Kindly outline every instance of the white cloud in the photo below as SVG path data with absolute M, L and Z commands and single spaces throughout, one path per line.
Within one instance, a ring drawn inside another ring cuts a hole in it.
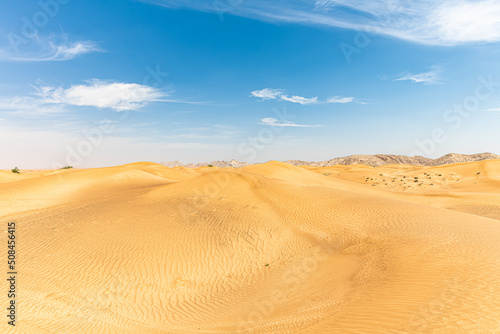
M 319 25 L 337 27 L 362 31 L 371 31 L 418 43 L 441 45 L 454 45 L 471 42 L 500 42 L 500 2 L 496 0 L 392 0 L 384 1 L 362 0 L 297 0 L 292 2 L 284 0 L 276 0 L 272 2 L 265 0 L 255 0 L 242 2 L 224 7 L 224 12 L 239 16 L 273 22 L 278 21 L 312 25 Z M 186 0 L 141 0 L 166 7 L 183 7 L 208 12 L 221 12 L 219 8 L 210 1 Z
M 128 83 L 106 82 L 94 79 L 85 84 L 72 86 L 68 88 L 44 86 L 34 87 L 36 91 L 33 95 L 27 96 L 0 97 L 0 110 L 6 112 L 14 114 L 37 115 L 46 115 L 60 113 L 66 111 L 66 106 L 87 106 L 101 108 L 108 108 L 120 111 L 129 110 L 136 110 L 144 106 L 149 102 L 157 101 L 164 102 L 178 102 L 180 101 L 161 100 L 166 95 L 162 91 L 149 86 L 132 83 Z
M 394 81 L 406 81 L 404 80 L 411 81 L 416 83 L 433 84 L 438 84 L 442 82 L 441 77 L 442 69 L 438 67 L 432 67 L 430 71 L 416 74 L 409 73 L 405 73 L 398 76 Z
M 0 51 L 0 60 L 8 61 L 31 62 L 56 61 L 65 61 L 73 59 L 81 55 L 96 52 L 103 52 L 96 43 L 91 41 L 78 41 L 74 42 L 49 40 L 42 41 L 37 39 L 34 43 L 31 43 L 21 50 Z
M 428 16 L 427 24 L 429 29 L 435 28 L 438 36 L 443 40 L 452 43 L 458 43 L 474 41 L 492 42 L 500 40 L 500 2 L 496 0 L 470 1 L 445 1 L 433 11 Z
M 345 103 L 349 103 L 353 101 L 354 99 L 354 97 L 345 97 L 335 96 L 330 98 L 326 101 L 329 103 L 340 103 L 344 104 Z
M 281 95 L 281 99 L 285 101 L 293 102 L 294 103 L 298 103 L 304 105 L 310 104 L 314 104 L 318 103 L 318 98 L 316 97 L 311 98 L 307 98 L 299 96 L 293 96 Z
M 93 52 L 101 51 L 95 43 L 90 41 L 78 41 L 70 45 L 52 45 L 52 49 L 56 51 L 55 52 L 51 60 L 59 60 L 57 61 L 65 60 L 69 60 L 81 55 Z
M 281 122 L 278 120 L 272 117 L 266 117 L 268 118 L 263 118 L 260 122 L 260 124 L 269 126 L 284 127 L 321 127 L 324 125 L 305 125 L 297 124 L 293 122 L 290 121 L 286 122 Z
M 260 90 L 256 90 L 251 92 L 252 96 L 260 98 L 264 100 L 275 99 L 276 99 L 282 95 L 283 91 L 279 89 L 263 88 L 265 89 Z
M 290 96 L 285 94 L 283 89 L 278 89 L 264 88 L 266 89 L 252 91 L 251 94 L 252 96 L 260 98 L 263 100 L 275 100 L 286 101 L 300 104 L 304 105 L 326 103 L 318 100 L 318 97 L 314 97 L 308 98 L 300 96 L 294 95 Z M 348 103 L 353 101 L 355 99 L 352 97 L 345 97 L 335 96 L 330 98 L 325 102 L 330 103 Z
M 313 104 L 319 103 L 317 97 L 308 98 L 294 95 L 295 96 L 290 96 L 283 94 L 284 90 L 280 89 L 264 88 L 265 89 L 252 91 L 251 94 L 252 96 L 260 98 L 263 100 L 272 100 L 270 99 L 276 100 L 285 101 L 302 104 L 302 105 Z
M 40 87 L 37 94 L 43 104 L 64 104 L 78 106 L 91 106 L 101 108 L 111 108 L 119 111 L 139 109 L 149 102 L 156 101 L 160 101 L 160 98 L 164 96 L 162 92 L 155 88 L 149 86 L 132 83 L 121 83 L 113 82 L 109 83 L 95 79 L 83 85 L 76 85 L 66 89 L 61 87 L 56 88 L 44 86 Z

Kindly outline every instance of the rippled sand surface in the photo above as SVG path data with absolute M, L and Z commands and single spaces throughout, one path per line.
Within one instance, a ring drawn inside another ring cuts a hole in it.
M 99 169 L 46 171 L 15 175 L 9 171 L 0 171 L 0 215 L 2 219 L 2 244 L 6 245 L 7 221 L 16 221 L 18 238 L 18 324 L 14 330 L 3 321 L 0 325 L 1 333 L 500 333 L 500 160 L 487 161 L 434 167 L 390 165 L 375 168 L 370 166 L 296 167 L 278 161 L 236 169 L 203 167 L 198 169 L 170 168 L 147 162 Z

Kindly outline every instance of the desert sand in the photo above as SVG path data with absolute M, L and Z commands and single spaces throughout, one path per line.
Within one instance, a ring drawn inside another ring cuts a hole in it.
M 500 333 L 500 160 L 483 161 L 432 167 L 406 165 L 302 167 L 274 161 L 240 168 L 203 167 L 192 169 L 181 167 L 168 168 L 154 163 L 142 162 L 115 167 L 81 170 L 75 169 L 15 174 L 0 170 L 0 215 L 2 219 L 2 245 L 6 245 L 7 221 L 16 221 L 18 238 L 18 324 L 14 329 L 3 321 L 0 326 L 1 333 Z

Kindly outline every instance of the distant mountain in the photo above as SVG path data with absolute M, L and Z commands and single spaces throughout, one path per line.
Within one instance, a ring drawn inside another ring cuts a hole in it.
M 491 159 L 500 159 L 500 156 L 492 153 L 484 153 L 469 155 L 451 153 L 436 159 L 433 159 L 420 156 L 411 157 L 400 155 L 387 155 L 383 154 L 373 155 L 354 155 L 346 157 L 337 158 L 325 161 L 317 162 L 313 162 L 290 160 L 285 162 L 298 166 L 299 165 L 305 165 L 321 167 L 337 165 L 338 164 L 344 165 L 357 164 L 362 164 L 374 166 L 379 166 L 389 164 L 407 164 L 412 165 L 435 166 L 455 163 L 479 161 Z
M 194 163 L 182 164 L 180 161 L 162 162 L 158 163 L 168 167 L 176 167 L 180 166 L 190 168 L 195 168 L 205 166 L 209 166 L 209 165 L 217 167 L 232 167 L 236 168 L 243 167 L 249 165 L 249 163 L 244 162 L 240 162 L 236 160 L 233 159 L 229 161 L 215 161 L 208 163 L 209 162 L 203 163 Z
M 418 156 L 410 157 L 402 155 L 388 155 L 384 154 L 370 155 L 354 155 L 318 162 L 313 162 L 297 160 L 289 160 L 284 162 L 297 166 L 303 165 L 320 167 L 331 166 L 339 164 L 343 165 L 360 164 L 375 166 L 379 166 L 389 164 L 403 164 L 429 166 L 435 166 L 455 163 L 479 161 L 491 159 L 500 159 L 500 156 L 492 153 L 483 153 L 470 155 L 451 153 L 435 159 Z M 237 168 L 249 165 L 249 163 L 233 160 L 229 161 L 214 161 L 210 163 L 193 163 L 183 164 L 179 161 L 163 162 L 159 163 L 169 167 L 184 166 L 182 167 L 194 168 L 211 165 L 218 167 L 232 167 Z
M 420 156 L 411 157 L 400 155 L 389 155 L 379 154 L 377 155 L 353 155 L 345 157 L 335 158 L 330 160 L 318 162 L 311 162 L 291 160 L 285 162 L 295 165 L 306 165 L 322 167 L 335 165 L 339 164 L 343 165 L 362 164 L 374 166 L 378 166 L 388 164 L 400 164 L 423 165 L 428 165 L 434 160 Z
M 484 153 L 469 155 L 451 153 L 443 156 L 437 159 L 433 160 L 430 166 L 435 166 L 447 164 L 466 162 L 480 161 L 484 160 L 493 159 L 500 159 L 500 156 L 492 153 Z

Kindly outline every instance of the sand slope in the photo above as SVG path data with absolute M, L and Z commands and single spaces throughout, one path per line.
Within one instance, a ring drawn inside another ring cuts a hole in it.
M 19 324 L 15 331 L 3 322 L 0 326 L 1 333 L 393 333 L 499 333 L 500 328 L 500 222 L 495 219 L 499 203 L 499 160 L 439 167 L 387 166 L 375 168 L 367 166 L 295 167 L 278 161 L 236 169 L 203 167 L 198 169 L 171 168 L 144 162 L 115 167 L 41 174 L 36 177 L 0 183 L 0 215 L 3 221 L 15 220 L 18 224 L 19 246 Z M 365 178 L 381 178 L 432 177 L 414 189 L 374 185 Z M 489 215 L 473 211 L 490 204 Z
M 489 160 L 471 163 L 463 163 L 431 167 L 404 165 L 389 165 L 374 167 L 363 165 L 343 166 L 339 165 L 330 167 L 303 167 L 311 171 L 337 179 L 349 180 L 369 187 L 373 190 L 381 190 L 380 195 L 414 202 L 432 206 L 442 207 L 472 214 L 500 220 L 500 160 Z

